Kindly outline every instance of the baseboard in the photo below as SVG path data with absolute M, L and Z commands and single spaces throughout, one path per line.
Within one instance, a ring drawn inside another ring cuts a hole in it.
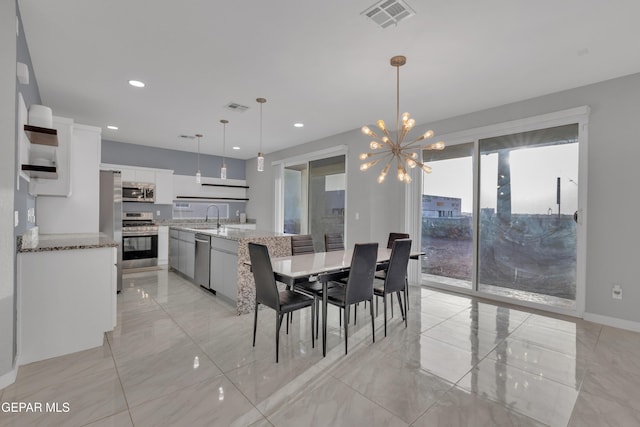
M 15 382 L 17 375 L 18 368 L 17 363 L 12 369 L 12 370 L 0 376 L 0 390 L 1 390 Z
M 589 321 L 609 326 L 627 330 L 636 332 L 640 332 L 640 322 L 631 321 L 617 318 L 590 313 L 585 312 L 582 319 Z

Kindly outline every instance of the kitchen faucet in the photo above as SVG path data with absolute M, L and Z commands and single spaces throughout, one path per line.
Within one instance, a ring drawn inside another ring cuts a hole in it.
M 208 222 L 208 214 L 209 208 L 214 207 L 216 208 L 217 212 L 217 219 L 216 228 L 218 229 L 221 227 L 220 222 L 220 214 L 218 206 L 214 204 L 212 204 L 207 207 L 205 218 L 205 222 Z

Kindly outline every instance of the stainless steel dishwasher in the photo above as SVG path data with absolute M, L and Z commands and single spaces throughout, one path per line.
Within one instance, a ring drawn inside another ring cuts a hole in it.
M 194 279 L 197 284 L 210 291 L 216 293 L 210 286 L 210 257 L 211 235 L 196 233 L 195 238 L 195 270 Z

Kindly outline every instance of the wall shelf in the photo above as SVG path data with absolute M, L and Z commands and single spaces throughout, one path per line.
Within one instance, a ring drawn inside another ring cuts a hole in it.
M 249 187 L 250 186 L 242 185 L 223 184 L 203 183 L 200 185 L 205 186 L 217 187 L 234 188 L 241 188 L 248 189 Z
M 199 200 L 219 200 L 240 201 L 247 201 L 250 199 L 246 198 L 242 198 L 224 197 L 215 197 L 195 196 L 177 196 L 176 199 L 180 199 Z
M 31 178 L 48 179 L 58 179 L 57 166 L 58 132 L 56 129 L 46 128 L 24 124 L 24 131 L 30 143 L 28 149 L 28 158 L 29 164 L 21 164 L 21 171 Z
M 24 124 L 24 130 L 31 143 L 34 144 L 56 147 L 58 146 L 58 133 L 56 129 L 46 128 Z
M 57 168 L 54 166 L 47 166 L 29 165 L 21 164 L 21 170 L 25 173 L 31 178 L 52 179 L 57 179 L 58 177 Z

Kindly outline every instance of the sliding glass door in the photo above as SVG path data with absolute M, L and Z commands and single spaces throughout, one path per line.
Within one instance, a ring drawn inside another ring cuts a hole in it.
M 276 178 L 276 220 L 275 229 L 289 234 L 311 234 L 314 242 L 314 249 L 318 252 L 324 251 L 324 233 L 337 233 L 344 236 L 345 231 L 346 185 L 346 158 L 344 154 L 329 156 L 318 154 L 309 156 L 309 160 L 292 159 L 282 162 L 277 169 Z
M 421 263 L 421 269 L 424 280 L 468 289 L 472 289 L 473 269 L 473 156 L 474 143 L 465 143 L 449 147 L 442 151 L 426 151 L 422 158 L 437 172 L 423 175 L 422 208 L 422 234 L 421 239 L 422 249 L 426 254 Z
M 584 254 L 580 241 L 579 196 L 585 197 L 579 186 L 580 158 L 584 159 L 580 122 L 564 124 L 536 129 L 468 139 L 469 141 L 449 146 L 441 152 L 423 151 L 423 160 L 433 168 L 433 174 L 422 174 L 421 249 L 426 254 L 421 264 L 422 282 L 428 285 L 481 294 L 490 297 L 511 299 L 536 306 L 543 305 L 561 311 L 575 311 Z M 490 131 L 482 129 L 484 135 L 491 135 Z
M 578 209 L 578 124 L 562 126 L 479 140 L 480 164 L 480 196 L 478 278 L 480 291 L 569 308 L 573 307 L 576 294 L 576 226 L 574 215 Z

